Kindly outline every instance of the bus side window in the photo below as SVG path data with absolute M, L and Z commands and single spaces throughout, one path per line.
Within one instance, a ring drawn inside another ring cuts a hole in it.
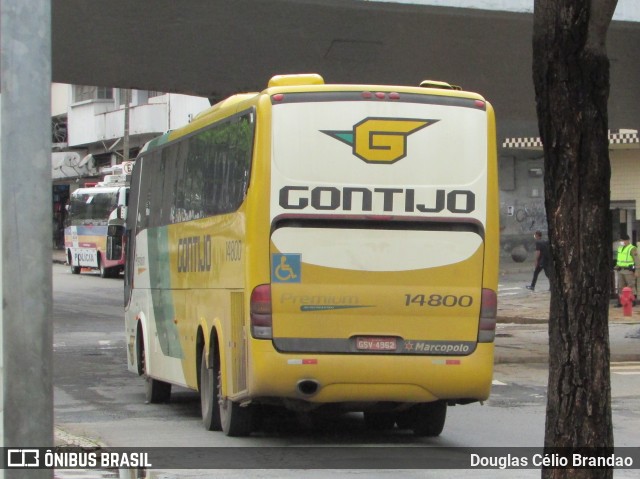
M 161 207 L 162 211 L 160 220 L 162 225 L 166 225 L 175 223 L 176 205 L 176 187 L 175 189 L 177 169 L 180 165 L 177 156 L 178 144 L 164 148 L 162 152 L 162 160 L 164 171 L 164 180 L 161 186 L 163 192 L 162 197 L 162 203 Z
M 158 181 L 165 176 L 165 172 L 166 158 L 158 151 L 153 153 L 152 158 L 152 177 L 155 179 L 150 187 L 149 195 L 150 211 L 148 220 L 149 224 L 148 227 L 156 227 L 164 225 L 163 218 L 163 196 L 164 192 L 163 183 Z
M 173 190 L 174 190 L 173 199 L 173 210 L 171 214 L 171 223 L 178 223 L 186 220 L 185 180 L 185 173 L 188 149 L 187 142 L 169 146 L 166 150 L 175 163 L 175 168 Z
M 137 233 L 149 227 L 150 225 L 149 220 L 151 193 L 155 171 L 155 154 L 144 156 L 143 163 L 143 171 L 141 172 L 139 193 L 138 200 L 137 223 Z
M 247 113 L 241 117 L 234 130 L 233 139 L 234 143 L 232 151 L 233 153 L 232 161 L 233 165 L 231 169 L 229 185 L 232 189 L 230 196 L 237 209 L 244 199 L 247 190 L 253 149 L 254 129 L 253 119 L 254 113 Z

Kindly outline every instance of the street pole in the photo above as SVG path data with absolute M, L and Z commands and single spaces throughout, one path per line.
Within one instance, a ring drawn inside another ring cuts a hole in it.
M 0 4 L 1 85 L 2 97 L 0 124 L 2 137 L 0 159 L 2 230 L 2 327 L 4 375 L 3 379 L 4 401 L 3 405 L 4 447 L 53 447 L 53 396 L 52 392 L 53 350 L 52 306 L 51 127 L 51 0 L 3 0 Z M 51 478 L 53 471 L 44 469 L 6 469 L 6 478 Z
M 124 91 L 125 102 L 124 109 L 124 121 L 123 144 L 123 161 L 128 161 L 130 153 L 129 148 L 129 134 L 130 112 L 131 93 L 131 89 L 126 88 Z

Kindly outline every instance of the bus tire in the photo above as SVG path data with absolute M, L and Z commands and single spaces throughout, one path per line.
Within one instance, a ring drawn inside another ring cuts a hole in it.
M 364 411 L 364 419 L 365 427 L 370 430 L 375 431 L 388 431 L 393 429 L 395 425 L 396 418 L 394 414 L 389 412 L 374 412 Z
M 406 429 L 412 429 L 413 425 L 413 409 L 409 409 L 401 411 L 396 414 L 396 424 L 398 428 L 403 430 Z
M 99 265 L 100 277 L 103 278 L 108 278 L 111 276 L 111 272 L 110 269 L 106 268 L 104 265 L 102 260 L 99 260 Z
M 145 395 L 146 403 L 155 404 L 169 402 L 170 398 L 172 385 L 169 383 L 155 379 L 147 375 L 146 370 L 146 355 L 144 349 L 143 342 L 139 358 L 143 364 L 139 364 L 139 369 L 143 370 L 143 374 L 145 381 Z
M 210 431 L 218 431 L 222 430 L 220 418 L 220 411 L 217 400 L 218 400 L 216 382 L 214 376 L 217 371 L 213 368 L 207 368 L 206 357 L 203 350 L 201 357 L 200 370 L 200 393 L 202 421 L 205 428 Z
M 414 406 L 413 427 L 414 436 L 425 437 L 432 437 L 439 436 L 443 430 L 445 422 L 447 409 L 447 405 L 445 401 L 437 401 L 429 403 L 422 403 Z
M 68 252 L 68 263 L 70 267 L 70 270 L 71 274 L 80 274 L 81 268 L 80 266 L 76 266 L 74 265 L 72 260 L 72 256 L 70 252 Z
M 251 407 L 242 407 L 237 403 L 222 397 L 221 380 L 221 373 L 218 361 L 214 370 L 215 371 L 217 395 L 219 407 L 219 415 L 221 424 L 221 428 L 225 435 L 232 437 L 241 437 L 248 436 L 252 431 L 252 413 L 253 411 Z
M 151 404 L 164 403 L 169 402 L 171 393 L 172 384 L 152 378 L 148 376 L 145 376 L 146 386 L 146 402 Z

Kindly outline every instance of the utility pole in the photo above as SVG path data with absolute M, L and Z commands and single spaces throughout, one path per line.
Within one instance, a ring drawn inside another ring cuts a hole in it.
M 124 121 L 123 144 L 123 161 L 128 161 L 130 153 L 129 148 L 129 133 L 130 111 L 131 93 L 131 89 L 126 88 L 128 89 L 124 89 Z
M 51 145 L 51 0 L 3 0 L 0 4 L 0 74 L 2 97 L 0 124 L 2 136 L 0 161 L 2 228 L 2 273 L 3 398 L 4 447 L 53 447 L 53 347 L 52 300 Z M 53 471 L 45 469 L 6 469 L 5 478 L 51 478 Z

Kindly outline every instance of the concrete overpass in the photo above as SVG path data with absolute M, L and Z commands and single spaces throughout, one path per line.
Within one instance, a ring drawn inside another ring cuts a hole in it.
M 193 94 L 218 100 L 238 91 L 262 90 L 271 76 L 278 73 L 316 72 L 322 74 L 327 82 L 401 84 L 417 84 L 424 78 L 444 80 L 481 93 L 494 104 L 498 115 L 499 137 L 537 134 L 531 68 L 532 14 L 353 0 L 210 0 L 134 2 L 127 0 L 52 0 L 52 74 L 54 82 L 133 88 Z M 608 40 L 611 69 L 610 129 L 637 128 L 640 124 L 640 22 L 613 22 Z

